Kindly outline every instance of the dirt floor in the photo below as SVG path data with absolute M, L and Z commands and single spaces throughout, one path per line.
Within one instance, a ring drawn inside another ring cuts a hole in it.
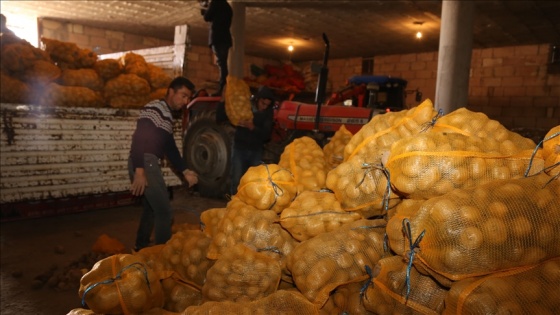
M 122 242 L 128 251 L 133 247 L 136 229 L 142 209 L 140 204 L 109 209 L 97 210 L 59 216 L 1 223 L 0 235 L 1 275 L 0 290 L 1 303 L 0 314 L 5 315 L 27 315 L 31 314 L 44 315 L 64 315 L 73 309 L 82 307 L 78 292 L 80 275 L 75 272 L 107 256 L 92 254 L 91 248 L 101 234 L 105 234 Z M 225 207 L 227 200 L 201 198 L 183 189 L 175 189 L 172 203 L 175 213 L 175 224 L 199 224 L 201 212 L 210 208 Z

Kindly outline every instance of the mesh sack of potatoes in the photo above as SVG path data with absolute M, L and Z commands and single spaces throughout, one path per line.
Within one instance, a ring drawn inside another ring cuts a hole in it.
M 391 208 L 398 204 L 401 200 L 399 196 L 392 192 L 392 188 L 389 184 L 389 175 L 386 169 L 383 165 L 384 156 L 388 156 L 386 149 L 380 149 L 378 153 L 371 155 L 366 161 L 362 155 L 357 155 L 342 163 L 328 173 L 326 180 L 326 187 L 334 192 L 335 196 L 341 203 L 342 208 L 347 211 L 358 212 L 362 217 L 367 218 L 383 215 L 387 209 Z
M 292 174 L 289 170 L 276 164 L 260 164 L 262 165 L 250 167 L 245 174 L 241 177 L 237 193 L 235 196 L 244 202 L 258 209 L 265 210 L 272 210 L 279 214 L 285 208 L 289 206 L 297 194 L 297 187 Z
M 163 88 L 167 89 L 172 80 L 171 76 L 170 76 L 161 68 L 157 66 L 150 63 L 147 63 L 148 70 L 149 74 L 149 81 L 152 88 L 152 90 L 162 89 Z
M 560 235 L 557 228 L 560 224 L 560 181 L 550 181 L 550 176 L 543 174 L 520 179 L 498 180 L 467 189 L 457 189 L 445 195 L 427 200 L 410 219 L 405 235 L 408 244 L 406 253 L 402 256 L 408 259 L 412 256 L 413 262 L 420 272 L 427 273 L 433 276 L 443 285 L 448 285 L 452 281 L 489 274 L 522 266 L 532 265 L 553 257 L 560 256 Z
M 424 200 L 405 199 L 395 207 L 388 211 L 386 233 L 389 246 L 396 255 L 404 255 L 407 249 L 408 244 L 406 243 L 405 232 L 403 228 L 403 220 L 406 219 L 410 220 L 411 216 L 414 215 L 423 204 Z
M 202 302 L 202 297 L 201 288 L 184 281 L 182 279 L 172 276 L 162 280 L 161 283 L 162 289 L 164 296 L 164 304 L 162 308 L 169 311 L 179 313 L 184 311 L 188 307 L 194 305 L 200 305 Z
M 259 249 L 242 243 L 239 243 L 234 246 L 227 249 L 208 271 L 206 281 L 202 288 L 202 292 L 204 301 L 224 301 L 245 302 L 254 301 L 276 292 L 281 278 L 281 267 L 279 261 L 267 255 L 257 251 Z
M 353 136 L 344 149 L 344 159 L 347 160 L 352 156 L 362 154 L 368 156 L 369 152 L 368 147 L 376 149 L 380 146 L 389 148 L 395 140 L 416 134 L 422 131 L 425 127 L 437 114 L 433 107 L 432 101 L 427 99 L 419 105 L 411 109 L 395 112 L 390 112 L 380 115 L 376 115 Z
M 283 210 L 280 217 L 280 223 L 284 229 L 288 230 L 293 237 L 299 241 L 305 241 L 323 233 L 332 231 L 337 229 L 344 224 L 362 219 L 361 215 L 357 213 L 344 211 L 333 193 L 326 191 L 304 191 L 295 198 L 291 205 Z
M 102 60 L 97 60 L 95 64 L 93 65 L 93 69 L 97 72 L 98 76 L 105 82 L 109 81 L 109 80 L 114 78 L 121 74 L 123 70 L 122 64 L 116 59 L 104 59 Z
M 221 220 L 226 214 L 227 208 L 211 208 L 204 211 L 200 214 L 200 218 L 202 230 L 208 237 L 214 237 L 218 226 Z
M 43 86 L 48 84 L 56 80 L 61 76 L 61 72 L 60 68 L 50 61 L 40 60 L 35 60 L 31 66 L 27 68 L 22 76 L 25 82 L 34 86 L 38 85 Z
M 44 46 L 44 50 L 57 65 L 62 69 L 70 69 L 89 68 L 93 66 L 97 59 L 97 55 L 92 51 L 88 49 L 81 49 L 74 43 L 58 41 L 58 40 L 42 37 L 41 40 Z
M 4 103 L 17 103 L 28 104 L 32 99 L 31 95 L 31 90 L 27 84 L 0 71 L 0 84 L 2 88 L 0 90 L 0 101 Z
M 277 223 L 278 218 L 275 212 L 271 210 L 259 210 L 234 197 L 227 205 L 227 212 L 218 225 L 206 256 L 210 259 L 217 259 L 232 247 L 239 243 L 247 244 L 260 249 L 266 248 L 270 250 L 263 253 L 271 256 L 279 260 L 282 268 L 282 278 L 290 283 L 292 279 L 286 267 L 286 257 L 290 254 L 297 244 L 290 234 Z
M 163 292 L 158 275 L 141 261 L 136 255 L 121 254 L 108 257 L 97 262 L 80 280 L 79 296 L 87 305 L 92 311 L 102 314 L 123 314 L 140 313 L 154 308 L 163 306 Z
M 327 301 L 320 310 L 322 314 L 349 314 L 364 315 L 373 314 L 365 309 L 363 301 L 363 295 L 361 291 L 365 284 L 369 279 L 363 281 L 359 281 L 342 285 L 338 287 L 332 292 Z
M 142 107 L 147 104 L 150 100 L 149 96 L 143 95 L 134 96 L 130 95 L 117 95 L 119 96 L 114 96 L 109 99 L 109 106 L 113 108 L 135 108 L 137 109 Z
M 146 247 L 137 252 L 133 252 L 133 255 L 137 256 L 149 267 L 153 270 L 157 272 L 156 269 L 161 265 L 160 261 L 161 257 L 161 251 L 166 244 L 157 245 Z
M 62 71 L 59 81 L 61 85 L 68 86 L 78 86 L 90 88 L 91 90 L 98 91 L 102 91 L 104 84 L 103 80 L 102 80 L 94 69 L 83 68 L 81 69 L 66 69 Z
M 251 92 L 246 82 L 242 79 L 229 75 L 228 75 L 226 80 L 227 82 L 225 90 L 225 108 L 226 114 L 231 124 L 237 126 L 241 120 L 247 120 L 252 121 L 253 119 L 252 105 L 250 100 L 251 96 Z
M 143 56 L 132 52 L 129 52 L 121 57 L 121 62 L 123 65 L 123 69 L 124 73 L 129 74 L 134 74 L 144 79 L 149 83 L 150 77 L 150 73 L 149 69 L 148 64 Z
M 558 176 L 560 173 L 560 125 L 555 127 L 554 127 L 548 131 L 543 140 L 543 157 L 545 160 L 544 168 L 546 173 L 552 176 Z
M 259 300 L 248 302 L 239 302 L 225 301 L 219 302 L 213 301 L 209 301 L 199 306 L 191 306 L 186 309 L 185 314 L 194 315 L 203 315 L 207 314 L 220 315 L 227 315 L 231 314 L 242 315 L 283 315 L 287 314 L 310 315 L 319 315 L 319 311 L 316 306 L 311 303 L 300 293 L 296 291 L 279 290 Z
M 287 262 L 288 269 L 291 273 L 297 288 L 312 302 L 321 307 L 325 304 L 331 291 L 343 284 L 367 279 L 366 265 L 371 268 L 377 264 L 378 260 L 387 254 L 384 250 L 383 240 L 387 221 L 381 220 L 359 220 L 347 224 L 336 230 L 322 234 L 301 243 L 288 255 Z
M 524 176 L 528 166 L 532 163 L 533 167 L 530 174 L 534 174 L 543 169 L 544 163 L 540 150 L 533 158 L 534 145 L 531 149 L 503 147 L 493 140 L 455 133 L 440 132 L 435 130 L 430 131 L 400 140 L 393 145 L 386 165 L 391 177 L 391 184 L 393 188 L 400 196 L 411 199 L 428 199 L 442 195 L 455 189 L 471 187 L 497 179 L 519 178 Z
M 445 301 L 446 307 L 443 313 L 447 315 L 454 314 L 529 314 L 550 315 L 557 314 L 560 307 L 560 257 L 556 257 L 536 265 L 522 267 L 482 277 L 470 278 L 456 282 L 452 286 Z
M 400 256 L 394 256 L 381 259 L 372 271 L 373 280 L 367 288 L 363 301 L 365 308 L 375 314 L 417 314 L 434 315 L 441 314 L 445 307 L 444 303 L 448 290 L 440 286 L 433 278 L 421 274 L 413 266 L 409 268 L 406 262 Z
M 331 139 L 323 148 L 324 157 L 325 163 L 325 171 L 327 172 L 333 169 L 341 163 L 344 159 L 344 149 L 348 142 L 349 142 L 353 135 L 351 132 L 346 129 L 345 125 L 342 125 L 335 133 Z
M 150 93 L 149 98 L 151 100 L 160 99 L 164 99 L 167 93 L 168 88 L 160 88 L 155 90 L 154 90 Z
M 147 96 L 151 92 L 149 82 L 144 79 L 134 74 L 120 74 L 120 75 L 106 82 L 104 89 L 104 96 L 109 99 L 115 96 L 120 96 L 124 95 L 133 96 Z
M 45 87 L 42 96 L 42 101 L 43 105 L 52 106 L 75 107 L 104 107 L 105 103 L 101 95 L 98 93 L 86 87 L 64 86 L 55 83 L 51 83 Z
M 50 61 L 51 60 L 48 54 L 42 50 L 35 47 L 26 41 L 19 41 L 14 43 L 3 45 L 0 52 L 1 57 L 0 63 L 2 69 L 18 76 L 33 65 L 37 60 Z
M 323 151 L 316 141 L 307 136 L 293 140 L 284 150 L 280 157 L 278 164 L 279 166 L 290 170 L 293 175 L 299 193 L 308 190 L 318 190 L 325 187 L 326 174 L 325 169 L 325 160 Z

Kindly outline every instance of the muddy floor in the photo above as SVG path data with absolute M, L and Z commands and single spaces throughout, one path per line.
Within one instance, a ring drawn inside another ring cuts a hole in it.
M 53 217 L 6 222 L 1 223 L 0 234 L 1 277 L 0 290 L 1 303 L 0 314 L 5 315 L 64 315 L 73 309 L 82 307 L 78 293 L 79 281 L 62 281 L 77 278 L 69 274 L 103 258 L 103 255 L 93 254 L 91 249 L 102 233 L 123 243 L 128 251 L 133 247 L 136 230 L 142 209 L 140 204 L 122 207 L 84 212 Z M 176 224 L 199 224 L 201 212 L 210 208 L 225 207 L 227 200 L 202 198 L 186 190 L 175 189 L 172 202 Z

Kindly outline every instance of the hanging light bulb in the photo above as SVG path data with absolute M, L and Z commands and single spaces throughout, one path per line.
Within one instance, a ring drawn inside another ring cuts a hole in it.
M 293 45 L 289 45 L 288 47 L 288 51 L 292 52 L 294 49 Z
M 424 22 L 422 21 L 414 21 L 413 24 L 416 25 L 417 25 L 418 31 L 417 30 L 416 37 L 417 39 L 421 39 L 423 36 L 422 31 L 421 33 L 421 28 Z
M 416 34 L 416 38 L 419 39 L 423 38 L 422 37 L 422 35 L 421 31 L 418 31 Z

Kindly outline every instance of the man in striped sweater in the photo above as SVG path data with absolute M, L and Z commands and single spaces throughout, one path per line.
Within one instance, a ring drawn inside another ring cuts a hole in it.
M 142 196 L 143 211 L 136 237 L 135 250 L 139 250 L 150 245 L 150 236 L 155 228 L 155 244 L 163 244 L 171 238 L 172 212 L 170 200 L 167 188 L 161 169 L 161 160 L 165 157 L 169 160 L 174 170 L 183 175 L 182 180 L 186 181 L 190 187 L 198 183 L 198 174 L 188 169 L 178 150 L 173 134 L 173 120 L 172 111 L 177 111 L 187 105 L 195 90 L 194 84 L 185 77 L 177 77 L 170 84 L 164 99 L 154 100 L 150 102 L 141 109 L 135 132 L 132 137 L 132 142 L 128 164 L 131 181 L 131 193 L 135 196 Z

